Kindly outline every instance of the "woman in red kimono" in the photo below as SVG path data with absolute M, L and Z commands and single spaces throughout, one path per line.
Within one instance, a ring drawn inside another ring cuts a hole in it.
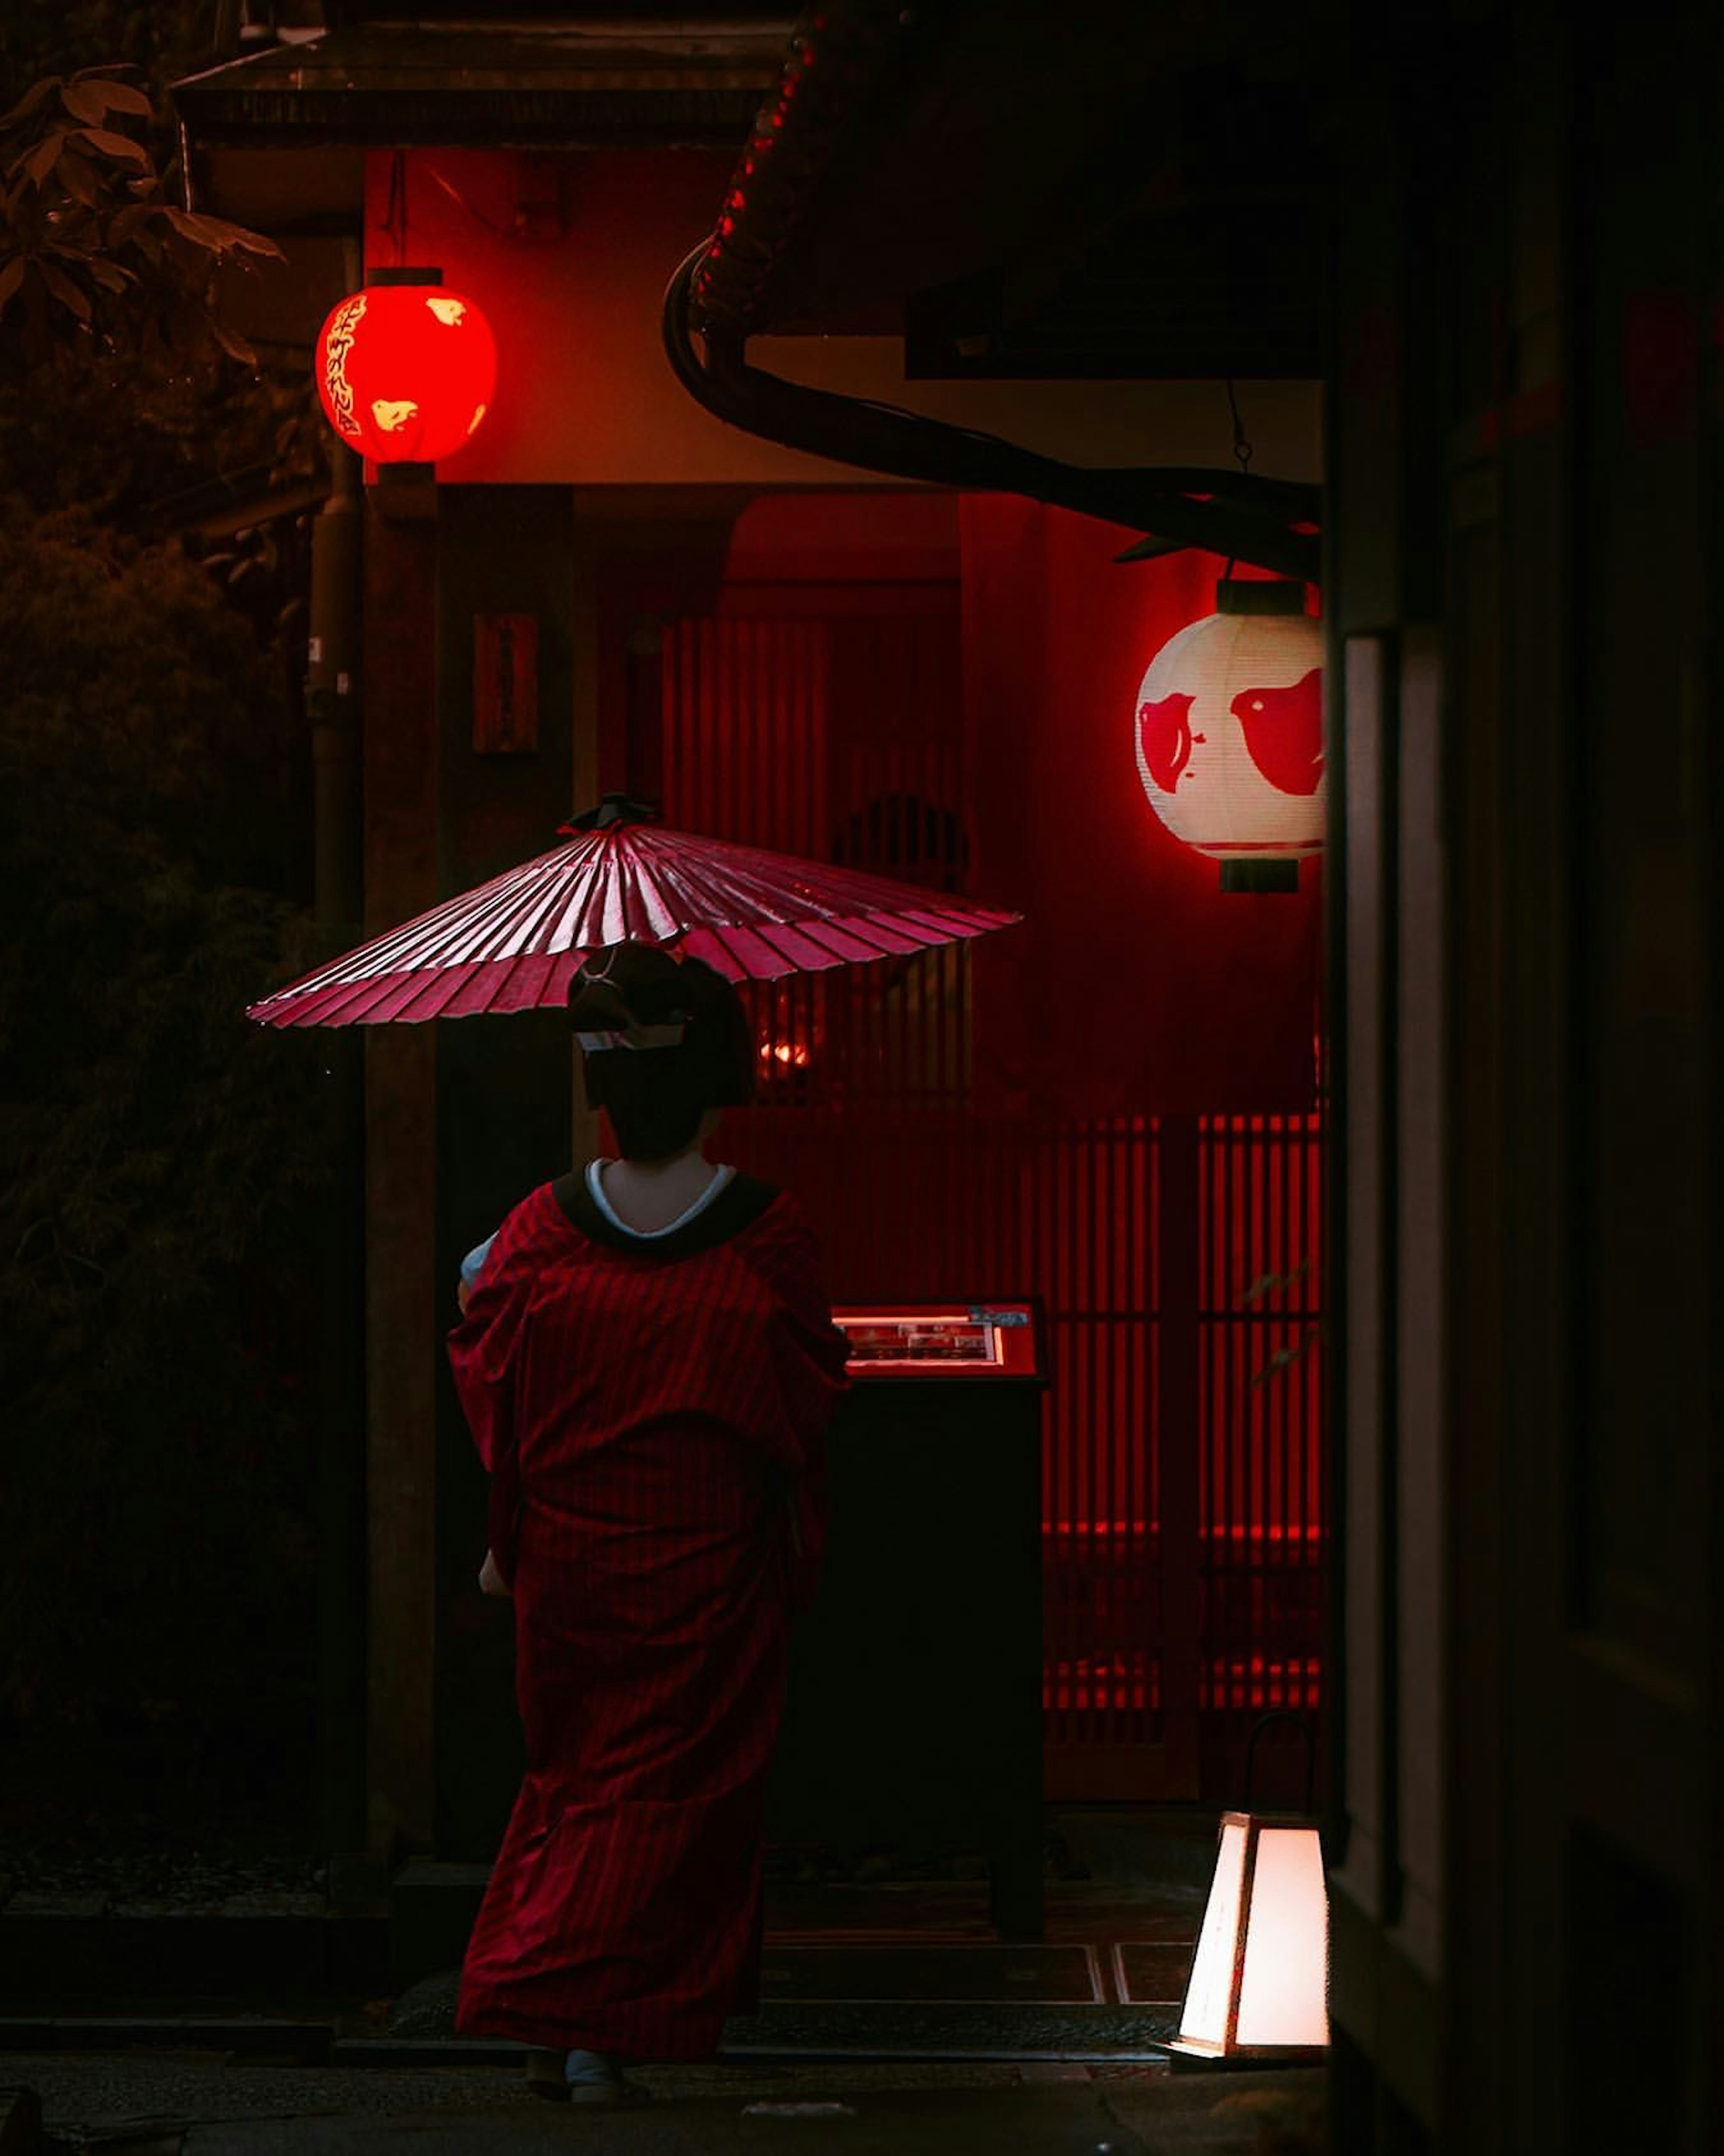
M 461 2035 L 511 2037 L 539 2049 L 528 2073 L 544 2094 L 610 2102 L 644 2093 L 621 2073 L 622 2062 L 710 2058 L 726 2015 L 757 2005 L 762 1788 L 781 1718 L 788 1618 L 811 1597 L 824 1533 L 822 1431 L 844 1382 L 845 1338 L 831 1322 L 813 1237 L 791 1197 L 704 1158 L 721 1109 L 751 1097 L 756 1053 L 740 998 L 716 972 L 648 947 L 621 945 L 576 978 L 571 1005 L 590 1104 L 607 1109 L 621 1154 L 536 1188 L 506 1219 L 485 1256 L 449 1347 L 455 1381 L 491 1486 L 485 1590 L 512 1594 L 527 1767 L 465 1957 L 454 2026 Z

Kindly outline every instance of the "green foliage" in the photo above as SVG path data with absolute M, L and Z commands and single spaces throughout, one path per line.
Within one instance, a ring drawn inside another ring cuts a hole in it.
M 280 899 L 231 880 L 232 833 L 255 788 L 239 737 L 272 692 L 253 635 L 178 548 L 118 542 L 70 519 L 0 535 L 0 647 L 8 654 L 8 692 L 0 704 L 0 901 L 15 930 L 0 946 L 0 1385 L 9 1408 L 0 1430 L 1 1706 L 23 1719 L 98 1712 L 103 1700 L 156 1699 L 189 1680 L 201 1714 L 240 1698 L 258 1651 L 304 1626 L 307 1556 L 304 1371 L 308 1306 L 301 1263 L 318 1192 L 316 1045 L 262 1034 L 243 1019 L 244 1004 L 308 957 L 303 924 Z
M 310 477 L 319 465 L 316 421 L 302 363 L 270 371 L 221 318 L 223 283 L 280 253 L 269 239 L 181 206 L 175 191 L 172 129 L 162 100 L 105 66 L 42 77 L 0 117 L 0 493 L 18 495 L 35 511 L 80 505 L 130 530 L 156 526 L 206 497 L 213 481 L 238 482 L 252 494 Z
M 10 0 L 0 12 L 0 103 L 10 103 L 44 75 L 107 63 L 126 66 L 153 82 L 168 83 L 211 62 L 217 8 L 213 0 Z
M 15 365 L 31 369 L 54 355 L 67 335 L 87 340 L 91 350 L 159 363 L 190 343 L 211 336 L 233 357 L 254 364 L 255 354 L 223 323 L 211 304 L 215 271 L 226 263 L 252 257 L 280 259 L 275 243 L 228 222 L 179 206 L 169 192 L 169 174 L 159 170 L 146 132 L 156 115 L 150 96 L 110 66 L 38 80 L 0 120 L 0 318 L 21 317 L 21 330 L 12 343 Z
M 78 1799 L 113 1819 L 155 1783 L 156 1831 L 188 1799 L 228 1810 L 270 1758 L 302 1775 L 310 1727 L 312 1245 L 321 1191 L 317 1042 L 252 1028 L 244 1006 L 312 960 L 283 825 L 304 552 L 292 520 L 263 518 L 209 568 L 175 534 L 203 501 L 254 498 L 311 462 L 305 382 L 264 372 L 215 319 L 215 274 L 274 252 L 270 242 L 184 212 L 174 191 L 172 131 L 162 95 L 103 49 L 171 75 L 197 11 L 95 3 L 68 9 L 52 51 L 0 32 L 0 69 L 14 102 L 0 126 L 0 887 L 12 932 L 0 941 L 0 1715 L 25 1727 L 31 1769 L 0 1784 L 0 1825 Z M 100 1788 L 66 1760 L 100 1761 Z

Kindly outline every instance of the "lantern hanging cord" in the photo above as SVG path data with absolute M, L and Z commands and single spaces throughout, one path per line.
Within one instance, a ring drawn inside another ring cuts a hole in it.
M 385 229 L 393 241 L 396 268 L 404 266 L 407 258 L 407 218 L 405 153 L 398 148 L 391 161 L 385 223 Z
M 1225 385 L 1229 401 L 1234 431 L 1233 452 L 1240 466 L 1242 476 L 1249 476 L 1249 469 L 1255 450 L 1244 430 L 1233 378 L 1228 377 Z
M 1233 378 L 1226 377 L 1225 385 L 1233 426 L 1233 453 L 1240 466 L 1242 478 L 1249 479 L 1250 462 L 1255 451 L 1244 429 Z M 1237 557 L 1229 556 L 1224 574 L 1224 581 L 1231 581 Z
M 479 211 L 456 187 L 433 166 L 428 163 L 425 168 L 430 178 L 469 216 L 494 236 L 519 243 L 523 236 L 521 232 L 498 223 Z
M 397 150 L 393 156 L 390 170 L 385 227 L 394 244 L 397 266 L 404 265 L 408 258 L 407 172 L 405 151 Z M 496 237 L 518 242 L 521 234 L 495 222 L 475 208 L 464 194 L 428 162 L 423 167 L 428 177 L 476 223 Z

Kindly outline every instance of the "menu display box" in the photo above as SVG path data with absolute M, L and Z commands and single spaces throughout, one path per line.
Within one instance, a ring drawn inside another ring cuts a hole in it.
M 845 1306 L 834 1310 L 834 1320 L 850 1338 L 849 1373 L 853 1378 L 897 1376 L 968 1378 L 1034 1377 L 1041 1367 L 1034 1311 L 1029 1304 L 955 1304 L 949 1306 Z

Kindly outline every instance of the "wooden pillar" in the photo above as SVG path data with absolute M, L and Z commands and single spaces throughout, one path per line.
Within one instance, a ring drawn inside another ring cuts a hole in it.
M 429 1348 L 435 1320 L 436 1075 L 434 1038 L 428 1027 L 382 1026 L 366 1029 L 368 1722 L 369 1837 L 382 1852 L 430 1849 L 434 1833 L 434 1691 L 435 1661 L 435 1366 Z M 438 897 L 436 809 L 439 760 L 435 722 L 435 521 L 384 515 L 369 489 L 365 562 L 364 811 L 367 933 L 375 933 L 429 906 Z
M 576 521 L 570 540 L 569 620 L 572 726 L 569 770 L 570 810 L 577 814 L 597 803 L 604 791 L 624 783 L 624 773 L 602 771 L 600 688 L 602 666 L 599 588 L 603 537 Z M 593 1158 L 599 1150 L 599 1116 L 587 1106 L 579 1070 L 579 1050 L 569 1040 L 570 1163 L 574 1165 Z
M 362 1852 L 367 1844 L 366 1732 L 363 1043 L 350 1028 L 321 1033 L 322 1142 L 332 1182 L 316 1244 L 317 1316 L 318 1813 L 322 1846 L 336 1861 Z M 362 501 L 358 459 L 331 435 L 328 444 L 332 490 L 314 527 L 306 707 L 311 726 L 314 783 L 314 894 L 320 960 L 331 957 L 360 938 L 363 867 L 360 844 Z
M 434 1211 L 424 1247 L 434 1255 L 434 1277 L 419 1337 L 435 1390 L 435 1848 L 439 1859 L 483 1862 L 493 1855 L 524 1764 L 514 1692 L 511 1604 L 479 1595 L 475 1579 L 485 1554 L 486 1480 L 454 1392 L 442 1343 L 455 1317 L 454 1288 L 460 1259 L 532 1190 L 569 1167 L 571 1050 L 565 1013 L 551 1009 L 441 1022 L 436 1028 Z M 435 817 L 439 895 L 453 895 L 555 846 L 572 808 L 577 701 L 591 728 L 591 598 L 576 560 L 572 491 L 559 486 L 439 486 L 436 569 L 434 707 L 439 784 Z M 475 622 L 498 616 L 533 624 L 535 730 L 529 742 L 502 747 L 480 720 L 483 684 L 475 665 L 490 643 Z M 591 771 L 585 740 L 579 762 Z

